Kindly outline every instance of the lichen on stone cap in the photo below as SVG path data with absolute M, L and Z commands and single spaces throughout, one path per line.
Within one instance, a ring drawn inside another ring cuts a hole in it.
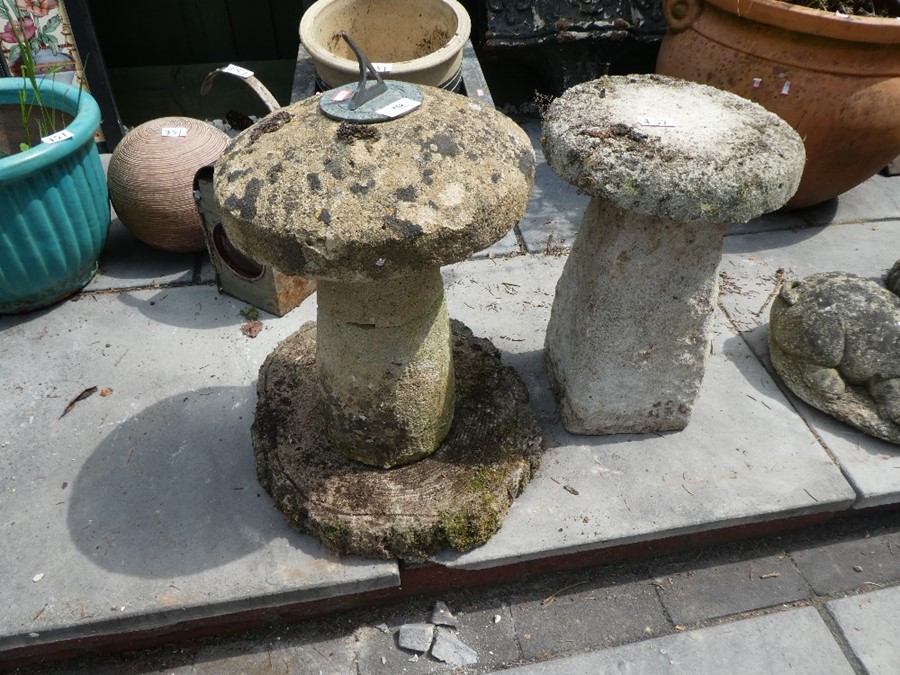
M 462 96 L 425 86 L 422 107 L 399 119 L 363 126 L 328 119 L 318 110 L 318 95 L 274 112 L 237 137 L 215 166 L 215 189 L 226 232 L 236 246 L 255 259 L 290 274 L 344 281 L 388 278 L 461 260 L 499 240 L 523 217 L 534 176 L 535 156 L 527 135 L 505 115 Z
M 709 86 L 658 75 L 607 76 L 572 87 L 550 105 L 544 120 L 542 143 L 547 160 L 556 173 L 572 184 L 623 209 L 678 221 L 718 223 L 743 222 L 783 206 L 797 189 L 806 158 L 802 140 L 787 123 L 754 102 Z

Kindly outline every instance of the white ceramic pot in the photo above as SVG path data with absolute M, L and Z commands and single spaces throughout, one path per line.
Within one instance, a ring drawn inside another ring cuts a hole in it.
M 462 50 L 471 32 L 471 20 L 464 7 L 454 0 L 319 0 L 304 13 L 300 25 L 300 36 L 302 43 L 313 59 L 321 84 L 329 88 L 356 81 L 359 76 L 359 69 L 355 56 L 339 34 L 346 32 L 385 78 L 451 89 L 455 89 L 460 80 Z

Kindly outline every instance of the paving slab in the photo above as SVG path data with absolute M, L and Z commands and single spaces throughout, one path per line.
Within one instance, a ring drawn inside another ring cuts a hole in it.
M 521 598 L 512 608 L 512 616 L 523 657 L 528 660 L 539 658 L 543 655 L 579 651 L 584 649 L 612 646 L 663 634 L 671 629 L 653 585 L 645 582 L 635 582 L 609 586 L 601 583 L 572 587 L 562 578 L 548 582 L 542 592 L 529 599 Z
M 827 608 L 834 618 L 854 653 L 861 661 L 869 675 L 893 675 L 898 672 L 900 661 L 900 638 L 896 627 L 900 624 L 900 586 L 853 596 L 833 601 L 827 604 Z
M 768 350 L 768 324 L 771 301 L 779 286 L 779 268 L 785 278 L 801 278 L 817 272 L 840 271 L 853 273 L 880 282 L 886 272 L 900 255 L 897 243 L 900 238 L 900 220 L 814 227 L 799 231 L 773 231 L 751 235 L 726 237 L 720 272 L 720 303 L 751 348 L 771 371 Z M 871 437 L 815 409 L 789 394 L 790 403 L 824 443 L 858 493 L 855 509 L 900 503 L 900 446 Z
M 306 303 L 282 320 L 266 320 L 259 336 L 252 340 L 241 333 L 243 303 L 218 294 L 210 285 L 91 295 L 27 316 L 0 318 L 0 380 L 6 384 L 0 403 L 0 541 L 0 570 L 0 651 L 73 638 L 168 626 L 187 620 L 396 586 L 399 580 L 396 562 L 341 558 L 329 553 L 315 540 L 290 529 L 256 481 L 249 433 L 255 406 L 255 378 L 260 363 L 277 342 L 315 314 L 314 302 Z M 98 391 L 70 406 L 70 402 L 93 386 Z
M 817 440 L 798 419 L 792 407 L 741 338 L 733 334 L 721 314 L 717 318 L 712 354 L 690 425 L 682 433 L 576 437 L 561 427 L 545 371 L 542 347 L 555 283 L 566 259 L 552 256 L 524 256 L 502 260 L 466 262 L 445 269 L 450 314 L 470 325 L 476 335 L 489 337 L 502 352 L 504 361 L 517 370 L 529 388 L 531 402 L 543 426 L 546 450 L 540 473 L 513 504 L 503 528 L 486 545 L 464 554 L 444 552 L 433 559 L 446 565 L 473 569 L 812 513 L 840 511 L 852 503 L 856 495 Z
M 280 640 L 270 640 L 263 642 L 246 642 L 240 641 L 201 649 L 192 660 L 190 668 L 185 668 L 185 675 L 242 675 L 270 673 L 321 673 L 331 675 L 358 675 L 356 660 L 355 641 L 351 638 L 338 638 L 326 640 L 317 640 L 308 644 L 282 644 Z M 168 675 L 180 675 L 179 671 L 166 668 L 164 672 Z
M 795 213 L 811 224 L 820 225 L 885 220 L 895 220 L 900 212 L 900 176 L 887 177 L 877 174 L 858 186 L 833 199 L 818 205 L 795 211 Z
M 572 657 L 505 670 L 503 675 L 591 675 L 611 672 L 656 675 L 663 673 L 693 675 L 752 675 L 763 673 L 784 673 L 818 675 L 848 675 L 854 672 L 823 621 L 813 608 L 785 611 L 654 639 Z
M 900 536 L 896 533 L 881 533 L 859 539 L 837 542 L 791 551 L 790 555 L 798 569 L 819 596 L 857 589 L 869 590 L 880 585 L 900 582 Z
M 525 215 L 518 226 L 528 253 L 539 253 L 549 250 L 570 249 L 581 222 L 582 216 L 590 198 L 586 193 L 581 192 L 557 176 L 547 164 L 545 159 L 540 141 L 541 129 L 541 121 L 532 119 L 519 120 L 520 125 L 528 134 L 534 146 L 537 164 L 534 184 Z
M 709 566 L 657 579 L 661 600 L 675 624 L 684 625 L 744 612 L 767 608 L 809 597 L 808 585 L 786 554 L 743 562 Z
M 108 238 L 99 261 L 98 273 L 84 289 L 89 292 L 117 289 L 178 284 L 188 284 L 192 282 L 199 255 L 191 253 L 170 253 L 153 248 L 136 239 L 116 217 L 111 223 Z

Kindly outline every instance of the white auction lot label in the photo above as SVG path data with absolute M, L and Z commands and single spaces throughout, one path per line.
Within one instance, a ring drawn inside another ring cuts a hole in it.
M 421 104 L 417 101 L 404 97 L 376 111 L 379 114 L 389 117 L 396 117 L 416 108 Z
M 62 130 L 41 138 L 42 143 L 51 144 L 70 139 L 74 137 L 73 133 L 67 130 Z

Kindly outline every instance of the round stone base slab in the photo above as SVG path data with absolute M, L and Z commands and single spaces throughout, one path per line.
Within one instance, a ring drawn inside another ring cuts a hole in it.
M 259 480 L 291 525 L 318 538 L 337 553 L 420 560 L 440 549 L 468 550 L 485 543 L 500 527 L 514 498 L 519 495 L 538 467 L 542 449 L 542 434 L 528 402 L 527 390 L 515 371 L 501 363 L 499 352 L 488 340 L 476 337 L 461 322 L 451 321 L 452 345 L 456 383 L 455 415 L 449 434 L 433 454 L 411 464 L 390 469 L 367 466 L 347 458 L 330 444 L 320 407 L 315 358 L 315 323 L 306 323 L 268 356 L 259 371 L 257 414 L 251 430 Z

